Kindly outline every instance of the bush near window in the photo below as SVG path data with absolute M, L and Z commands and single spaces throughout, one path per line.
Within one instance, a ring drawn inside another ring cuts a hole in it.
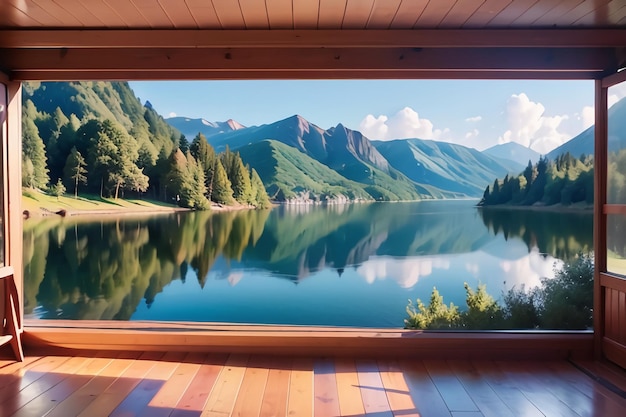
M 579 254 L 572 262 L 566 263 L 561 269 L 555 269 L 555 278 L 542 278 L 540 286 L 527 290 L 523 286 L 519 289 L 513 288 L 504 294 L 502 304 L 498 303 L 492 296 L 487 293 L 486 285 L 480 283 L 475 291 L 465 282 L 467 308 L 463 311 L 451 304 L 447 307 L 438 291 L 434 288 L 427 306 L 418 298 L 416 306 L 409 300 L 407 311 L 408 316 L 405 320 L 405 328 L 418 329 L 488 330 L 495 329 L 543 329 L 582 330 L 591 328 L 593 319 L 593 291 L 594 259 L 592 254 Z

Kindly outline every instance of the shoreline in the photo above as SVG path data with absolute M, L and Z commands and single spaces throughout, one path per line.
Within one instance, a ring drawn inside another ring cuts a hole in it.
M 476 208 L 492 210 L 509 210 L 520 211 L 518 210 L 533 211 L 558 212 L 578 212 L 582 213 L 589 212 L 593 213 L 594 205 L 586 205 L 574 204 L 569 206 L 565 206 L 559 203 L 552 205 L 533 205 L 529 206 L 509 205 L 505 204 L 481 206 L 476 205 Z

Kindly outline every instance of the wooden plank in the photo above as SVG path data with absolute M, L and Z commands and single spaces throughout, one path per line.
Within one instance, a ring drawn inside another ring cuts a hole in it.
M 441 21 L 439 27 L 458 28 L 463 27 L 470 18 L 480 7 L 484 5 L 485 0 L 459 0 L 454 4 L 450 10 Z
M 4 8 L 9 5 L 38 23 L 39 25 L 57 27 L 61 22 L 44 7 L 40 7 L 37 3 L 31 0 L 5 0 Z
M 617 337 L 617 341 L 622 344 L 626 345 L 626 293 L 622 292 L 619 292 L 619 301 L 618 299 L 619 307 L 619 329 Z
M 204 409 L 201 415 L 203 417 L 219 417 L 231 414 L 245 373 L 247 363 L 249 358 L 248 355 L 236 355 L 234 354 L 229 357 L 220 373 L 208 398 Z
M 264 2 L 260 2 L 257 0 L 239 0 L 240 6 L 246 29 L 250 29 L 254 30 L 261 29 L 269 29 L 268 12 L 267 8 Z
M 472 361 L 472 365 L 477 371 L 487 382 L 496 393 L 501 400 L 508 406 L 515 416 L 524 417 L 543 417 L 544 415 L 520 390 L 513 381 L 509 380 L 496 365 L 494 362 L 485 360 L 486 361 Z
M 347 0 L 319 0 L 319 5 L 318 22 L 317 27 L 320 29 L 341 29 L 347 5 Z
M 465 28 L 484 28 L 488 23 L 491 20 L 512 3 L 512 0 L 486 0 L 466 21 L 463 26 Z
M 240 29 L 246 26 L 245 25 L 241 9 L 238 2 L 234 2 L 231 0 L 212 0 L 214 8 L 222 29 Z
M 401 47 L 446 48 L 467 47 L 488 48 L 492 47 L 515 48 L 618 48 L 626 43 L 626 29 L 548 29 L 542 30 L 484 29 L 362 30 L 232 30 L 225 31 L 206 29 L 168 29 L 126 30 L 121 29 L 99 30 L 79 30 L 75 29 L 59 30 L 21 30 L 1 29 L 0 34 L 0 48 L 86 48 L 90 49 L 111 48 L 254 48 L 390 48 Z M 625 77 L 622 72 L 617 77 Z
M 259 417 L 287 417 L 287 406 L 289 394 L 289 389 L 292 365 L 292 359 L 288 358 L 276 357 L 271 363 L 268 376 L 266 388 L 263 397 Z
M 146 50 L 116 49 L 83 50 L 69 49 L 65 55 L 53 50 L 0 50 L 6 64 L 16 71 L 34 69 L 74 71 L 125 70 L 140 70 L 153 72 L 165 70 L 178 70 L 185 71 L 201 69 L 206 70 L 318 70 L 323 71 L 356 70 L 362 71 L 375 70 L 397 71 L 402 70 L 444 70 L 471 71 L 475 70 L 548 71 L 601 71 L 614 65 L 613 56 L 606 50 L 585 49 L 573 50 L 541 49 L 524 48 L 511 55 L 507 48 L 452 48 L 438 49 L 386 48 L 375 49 L 353 48 L 337 51 L 330 49 L 273 48 L 269 49 L 240 48 L 236 49 L 208 49 L 199 55 L 195 49 L 178 49 L 174 50 L 152 49 Z
M 55 0 L 55 4 L 56 3 L 65 10 L 72 15 L 79 21 L 80 21 L 82 26 L 89 27 L 99 27 L 101 28 L 106 26 L 103 21 L 98 18 L 99 17 L 95 15 L 79 0 Z
M 398 11 L 401 1 L 402 0 L 375 0 L 366 26 L 367 29 L 386 29 L 390 27 L 392 22 Z
M 22 417 L 43 416 L 47 414 L 58 404 L 89 381 L 93 377 L 90 375 L 81 375 L 81 371 L 88 367 L 94 360 L 93 358 L 75 357 L 70 359 L 57 368 L 54 374 L 46 374 L 51 377 L 52 386 L 48 389 L 36 393 L 34 398 L 10 415 L 18 417 Z M 4 413 L 7 411 L 3 405 L 1 415 L 9 415 Z M 37 384 L 31 384 L 32 387 Z M 93 370 L 87 372 L 92 372 Z
M 127 25 L 122 18 L 118 9 L 110 7 L 108 3 L 103 0 L 91 0 L 88 2 L 83 2 L 87 10 L 93 15 L 98 17 L 107 28 L 122 28 L 127 27 Z
M 374 0 L 347 0 L 345 14 L 342 23 L 342 29 L 364 29 L 366 26 L 374 4 Z
M 554 391 L 550 390 L 548 384 L 544 385 L 536 376 L 545 372 L 545 366 L 539 363 L 527 361 L 522 362 L 508 361 L 505 362 L 499 362 L 498 365 L 504 373 L 523 393 L 544 415 L 557 416 L 568 416 L 577 415 L 571 406 L 579 406 L 579 404 L 570 402 L 566 403 L 560 400 L 557 395 L 554 395 Z
M 55 2 L 51 2 L 46 0 L 30 0 L 36 4 L 40 7 L 45 6 L 46 12 L 52 16 L 60 22 L 61 26 L 72 27 L 80 27 L 85 25 L 77 19 L 71 12 L 65 9 Z
M 535 20 L 532 24 L 539 26 L 549 26 L 554 25 L 557 19 L 561 16 L 565 15 L 573 10 L 584 2 L 583 0 L 563 0 L 550 10 L 546 12 Z
M 110 414 L 111 417 L 120 417 L 128 415 L 138 415 L 145 411 L 149 406 L 150 402 L 159 391 L 174 372 L 178 366 L 178 362 L 185 357 L 185 353 L 175 352 L 168 352 L 158 361 L 154 364 L 145 376 Z
M 476 405 L 463 386 L 451 370 L 445 361 L 441 360 L 425 360 L 424 364 L 433 382 L 450 411 L 454 412 L 458 411 L 469 412 L 479 411 Z
M 472 365 L 470 361 L 450 360 L 448 364 L 469 395 L 477 406 L 481 413 L 486 417 L 514 417 L 513 413 L 502 400 L 488 383 Z
M 152 28 L 173 28 L 174 24 L 169 18 L 157 0 L 130 0 L 132 2 Z
M 138 9 L 132 1 L 116 1 L 113 9 L 119 16 L 119 18 L 127 27 L 136 29 L 137 28 L 150 28 L 150 25 L 148 21 Z M 112 5 L 111 2 L 107 2 L 107 4 Z M 102 2 L 108 0 L 99 0 Z
M 90 404 L 80 412 L 79 417 L 101 417 L 109 416 L 135 388 L 164 355 L 162 352 L 145 352 L 135 361 Z
M 335 360 L 335 369 L 339 406 L 341 415 L 347 415 L 351 416 L 364 415 L 365 413 L 359 380 L 354 360 L 350 358 L 339 358 Z
M 575 22 L 587 15 L 594 12 L 598 8 L 605 5 L 612 0 L 599 0 L 594 2 L 584 1 L 577 6 L 568 12 L 556 17 L 554 21 L 554 24 L 562 26 L 572 25 Z
M 231 415 L 236 417 L 257 416 L 260 414 L 263 399 L 268 379 L 269 373 L 270 360 L 266 357 L 258 356 L 252 356 L 249 360 Z
M 221 26 L 212 2 L 204 0 L 186 0 L 185 2 L 198 26 L 202 29 L 219 29 Z
M 517 0 L 510 3 L 510 5 L 506 7 L 491 20 L 488 23 L 489 26 L 501 27 L 505 27 L 509 26 L 518 18 L 537 2 L 539 0 Z
M 74 415 L 83 410 L 113 383 L 117 377 L 127 369 L 139 355 L 138 353 L 127 353 L 116 358 L 105 358 L 95 359 L 90 366 L 102 366 L 99 364 L 104 364 L 100 371 L 94 368 L 92 371 L 87 370 L 86 375 L 93 375 L 92 379 L 79 389 L 75 391 L 66 399 L 55 407 L 51 412 L 47 414 L 47 417 L 66 417 L 70 415 Z
M 228 357 L 228 354 L 208 354 L 193 380 L 176 406 L 176 410 L 172 412 L 171 417 L 190 417 L 191 414 L 199 416 L 204 408 L 210 393 Z
M 11 381 L 3 390 L 0 399 L 0 416 L 4 415 L 8 416 L 22 407 L 42 393 L 48 390 L 61 381 L 63 378 L 63 375 L 51 373 L 71 359 L 68 357 L 46 357 L 36 361 L 32 368 L 27 368 L 25 373 L 19 380 Z
M 416 417 L 420 416 L 410 395 L 409 388 L 404 378 L 402 369 L 395 360 L 379 360 L 378 363 L 380 374 L 391 410 L 395 416 Z
M 294 11 L 295 5 L 292 5 L 291 0 L 267 0 L 265 3 L 267 17 L 269 21 L 269 27 L 272 29 L 292 29 L 294 26 Z M 308 28 L 316 27 L 316 22 L 315 26 L 311 26 Z
M 151 417 L 166 417 L 170 416 L 183 396 L 199 370 L 201 362 L 204 360 L 204 355 L 199 353 L 190 353 L 185 358 L 176 368 L 172 375 L 167 379 L 165 383 L 151 400 L 140 416 Z
M 293 361 L 293 367 L 289 384 L 288 411 L 288 416 L 299 417 L 313 417 L 313 400 L 314 394 L 313 381 L 314 377 L 313 366 L 313 360 L 306 358 L 295 358 Z
M 319 359 L 314 362 L 314 389 L 313 404 L 314 416 L 319 417 L 338 415 L 340 413 L 334 364 L 331 359 Z
M 446 416 L 450 417 L 451 413 L 438 390 L 429 375 L 422 361 L 410 360 L 400 361 L 401 368 L 404 370 L 404 376 L 413 402 L 420 416 L 437 416 L 442 417 Z
M 365 410 L 367 414 L 374 414 L 382 416 L 394 417 L 386 396 L 385 389 L 376 362 L 369 360 L 357 360 L 356 365 L 361 393 Z
M 429 0 L 402 0 L 390 26 L 390 29 L 409 29 L 413 28 L 429 2 Z
M 293 29 L 317 29 L 319 9 L 319 0 L 292 0 L 292 11 Z
M 175 28 L 187 28 L 185 29 L 193 28 L 195 29 L 199 27 L 186 3 L 181 4 L 180 0 L 158 0 L 161 7 Z
M 414 26 L 414 28 L 434 28 L 438 27 L 445 17 L 450 11 L 456 2 L 456 0 L 440 0 L 436 1 L 430 1 Z
M 532 25 L 535 21 L 543 16 L 546 12 L 546 10 L 549 11 L 553 8 L 555 4 L 552 0 L 539 0 L 534 4 L 532 5 L 523 13 L 516 19 L 511 23 L 514 25 L 523 26 L 527 26 Z

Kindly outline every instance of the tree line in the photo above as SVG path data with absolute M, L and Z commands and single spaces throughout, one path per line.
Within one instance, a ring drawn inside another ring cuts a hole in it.
M 503 180 L 496 179 L 492 185 L 488 185 L 479 204 L 481 206 L 487 206 L 504 204 L 528 206 L 536 204 L 549 205 L 558 204 L 569 205 L 581 202 L 589 204 L 593 203 L 593 157 L 584 154 L 577 158 L 573 157 L 569 152 L 558 156 L 553 162 L 542 156 L 534 166 L 530 160 L 524 171 L 519 176 L 512 176 L 506 175 Z
M 58 196 L 69 190 L 76 198 L 81 193 L 98 194 L 102 197 L 147 197 L 177 204 L 183 207 L 198 209 L 208 209 L 211 202 L 227 205 L 240 204 L 268 208 L 270 201 L 258 173 L 244 164 L 239 154 L 228 149 L 218 155 L 203 134 L 198 134 L 190 145 L 183 135 L 171 128 L 150 105 L 135 107 L 127 118 L 126 126 L 111 118 L 103 119 L 84 111 L 81 118 L 72 112 L 68 117 L 59 106 L 51 114 L 38 109 L 30 98 L 24 101 L 22 122 L 23 140 L 22 182 L 24 187 L 47 191 Z M 128 94 L 125 89 L 119 87 L 109 94 Z M 129 104 L 119 99 L 126 112 L 130 108 Z

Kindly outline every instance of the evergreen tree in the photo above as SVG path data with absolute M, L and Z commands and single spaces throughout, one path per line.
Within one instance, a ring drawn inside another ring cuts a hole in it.
M 526 180 L 526 184 L 525 193 L 527 194 L 534 179 L 534 172 L 532 162 L 529 160 L 528 164 L 523 173 L 523 175 Z
M 100 181 L 114 190 L 114 198 L 118 199 L 120 189 L 128 188 L 135 191 L 144 192 L 147 188 L 148 180 L 136 163 L 138 156 L 137 142 L 109 119 L 102 123 L 102 130 L 98 133 L 98 137 L 92 145 L 92 158 L 100 176 Z
M 189 149 L 189 143 L 185 136 L 181 134 L 181 135 L 178 141 L 178 146 L 180 150 L 184 153 L 186 153 Z
M 233 192 L 230 181 L 220 159 L 216 159 L 215 168 L 215 172 L 213 182 L 213 191 L 211 195 L 212 201 L 216 202 L 220 204 L 230 205 L 234 203 Z
M 66 188 L 62 182 L 61 178 L 58 178 L 57 182 L 50 189 L 51 194 L 56 196 L 58 201 L 60 196 L 61 196 L 66 192 Z
M 254 192 L 254 201 L 252 204 L 259 208 L 269 208 L 271 205 L 269 197 L 266 191 L 263 183 L 260 177 L 254 167 L 251 171 L 251 185 Z
M 38 129 L 33 120 L 27 117 L 23 117 L 22 123 L 23 169 L 23 185 L 32 188 L 45 189 L 49 181 L 46 155 L 44 143 L 39 135 Z
M 228 158 L 228 164 L 229 166 L 226 170 L 227 175 L 230 180 L 235 200 L 241 204 L 250 204 L 253 200 L 252 189 L 250 181 L 250 174 L 244 165 L 239 153 L 229 153 Z
M 66 183 L 74 185 L 74 195 L 77 199 L 79 184 L 86 184 L 87 178 L 86 162 L 82 155 L 73 147 L 66 160 L 64 172 Z

